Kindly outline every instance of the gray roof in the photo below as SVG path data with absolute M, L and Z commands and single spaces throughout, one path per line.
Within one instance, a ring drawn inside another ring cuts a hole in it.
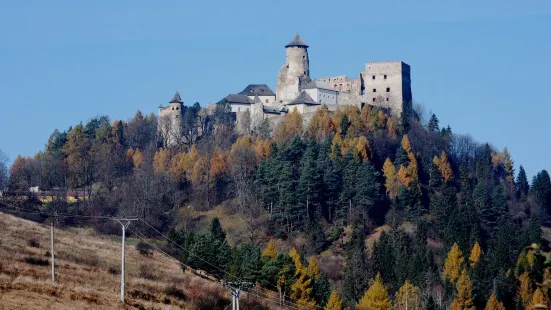
M 225 98 L 229 104 L 252 104 L 253 102 L 251 99 L 244 95 L 236 94 L 230 94 Z
M 183 103 L 183 102 L 178 91 L 177 90 L 173 97 L 171 101 L 168 103 Z
M 299 32 L 297 32 L 292 40 L 285 46 L 286 48 L 291 47 L 303 47 L 308 48 L 309 46 L 303 41 L 298 33 Z
M 302 91 L 297 98 L 287 105 L 296 105 L 301 104 L 314 105 L 318 105 L 321 104 L 315 101 L 304 91 Z
M 240 95 L 255 96 L 253 95 L 264 96 L 275 96 L 275 93 L 265 84 L 249 84 L 244 90 L 239 93 Z

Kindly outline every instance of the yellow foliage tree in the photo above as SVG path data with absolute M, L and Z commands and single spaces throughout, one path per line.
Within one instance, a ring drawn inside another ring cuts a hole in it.
M 314 255 L 309 259 L 308 266 L 308 270 L 309 274 L 312 278 L 316 278 L 318 277 L 320 273 L 319 266 L 317 259 L 315 255 Z
M 452 179 L 453 175 L 453 174 L 451 166 L 446 154 L 443 150 L 439 159 L 437 156 L 434 157 L 433 162 L 440 172 L 445 183 Z
M 296 136 L 301 135 L 303 131 L 303 119 L 301 115 L 295 107 L 290 113 L 286 114 L 282 122 L 278 124 L 278 125 L 275 129 L 274 136 L 275 140 L 279 142 L 284 142 L 292 140 Z
M 139 169 L 141 166 L 143 162 L 143 155 L 140 149 L 138 148 L 136 148 L 136 149 L 133 155 L 132 154 L 132 159 L 134 167 L 134 168 Z
M 463 269 L 461 275 L 458 280 L 456 286 L 457 292 L 450 308 L 454 310 L 474 310 L 476 309 L 473 303 L 472 296 L 472 284 L 470 279 L 467 273 L 466 269 Z
M 420 309 L 418 310 L 424 309 L 424 302 L 423 297 L 419 289 L 408 281 L 407 280 L 397 292 L 396 291 L 394 309 L 399 310 L 415 310 Z
M 385 184 L 386 190 L 388 194 L 391 199 L 394 199 L 398 193 L 400 189 L 400 185 L 398 181 L 398 177 L 396 171 L 396 169 L 390 158 L 387 158 L 384 163 L 383 166 L 383 172 L 385 179 Z
M 485 310 L 505 310 L 504 304 L 498 301 L 496 296 L 495 293 L 492 293 L 485 307 Z
M 370 151 L 370 147 L 369 142 L 365 136 L 361 135 L 361 136 L 357 138 L 356 147 L 356 151 L 359 157 L 364 161 L 369 160 Z
M 329 113 L 329 111 L 326 105 L 322 105 L 321 109 L 318 109 L 313 117 L 310 122 L 307 132 L 308 136 L 315 139 L 319 141 L 324 141 L 328 137 L 329 137 L 331 133 L 335 132 L 335 125 Z
M 448 253 L 447 257 L 445 261 L 443 274 L 445 279 L 446 277 L 453 284 L 455 284 L 456 280 L 460 277 L 461 273 L 465 266 L 465 264 L 462 252 L 459 247 L 457 243 L 454 243 L 452 247 Z
M 549 309 L 547 300 L 546 299 L 543 293 L 540 288 L 537 288 L 533 295 L 529 304 L 527 308 L 525 309 L 531 309 L 529 310 L 536 309 Z
M 302 261 L 300 255 L 297 250 L 293 247 L 289 252 L 288 255 L 292 258 L 295 265 L 296 270 L 295 275 L 298 275 L 299 273 L 303 272 L 303 266 Z
M 523 305 L 528 305 L 531 301 L 533 293 L 532 287 L 531 284 L 531 280 L 528 272 L 525 272 L 519 276 L 518 279 L 520 283 L 519 288 L 517 293 L 517 297 L 522 301 Z
M 226 155 L 225 153 L 219 150 L 215 150 L 210 160 L 210 186 L 213 187 L 217 180 L 222 176 L 227 173 L 228 169 Z
M 257 136 L 253 147 L 258 158 L 266 158 L 270 155 L 271 149 L 271 144 L 269 139 L 267 138 L 263 140 L 260 136 Z
M 389 297 L 387 288 L 384 285 L 379 272 L 375 279 L 364 295 L 360 300 L 355 309 L 362 310 L 390 310 L 392 305 L 391 301 Z
M 301 273 L 299 277 L 290 287 L 291 291 L 290 297 L 301 307 L 306 308 L 312 308 L 312 309 L 316 307 L 316 302 L 312 295 L 313 288 L 311 285 L 311 278 L 305 273 Z
M 262 253 L 262 256 L 267 257 L 269 257 L 273 259 L 277 256 L 277 251 L 275 243 L 276 242 L 272 239 L 271 238 L 266 247 Z
M 332 141 L 331 150 L 331 157 L 334 158 L 335 158 L 341 155 L 344 145 L 344 143 L 340 135 L 339 133 L 335 134 Z
M 207 159 L 202 156 L 200 156 L 197 160 L 193 166 L 192 172 L 191 175 L 191 181 L 193 185 L 197 185 L 201 183 L 205 183 L 207 178 L 208 173 L 207 164 Z
M 514 163 L 508 150 L 506 146 L 503 151 L 503 163 L 505 170 L 506 176 L 507 181 L 512 184 L 514 180 Z
M 342 304 L 342 300 L 339 296 L 337 292 L 334 289 L 331 293 L 330 297 L 325 307 L 324 306 L 324 310 L 341 310 L 343 309 Z
M 157 150 L 154 156 L 153 168 L 155 173 L 164 173 L 168 172 L 169 168 L 170 160 L 170 156 L 169 151 L 163 148 L 159 148 L 161 149 Z
M 474 268 L 477 264 L 482 254 L 482 250 L 478 242 L 475 242 L 471 251 L 469 258 L 471 268 Z

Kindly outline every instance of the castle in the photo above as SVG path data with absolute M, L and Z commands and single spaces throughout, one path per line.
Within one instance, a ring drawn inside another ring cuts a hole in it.
M 343 75 L 314 79 L 310 77 L 308 46 L 297 33 L 293 39 L 286 46 L 286 59 L 278 74 L 277 84 L 275 93 L 265 84 L 250 84 L 242 91 L 236 94 L 230 94 L 223 99 L 231 106 L 231 111 L 236 113 L 236 118 L 238 123 L 242 122 L 246 114 L 250 117 L 250 129 L 258 128 L 264 120 L 269 120 L 272 125 L 278 122 L 287 113 L 295 109 L 308 120 L 322 105 L 326 105 L 330 111 L 337 111 L 341 106 L 352 105 L 361 109 L 366 104 L 387 108 L 394 115 L 399 116 L 406 106 L 411 106 L 412 98 L 410 70 L 410 66 L 402 61 L 374 62 L 367 62 L 364 71 L 360 72 L 354 79 Z M 174 144 L 180 134 L 179 129 L 180 116 L 184 107 L 178 92 L 167 107 L 159 107 L 159 117 L 168 120 L 163 122 L 159 121 L 159 132 L 173 140 L 167 144 Z M 211 106 L 206 110 L 213 110 Z

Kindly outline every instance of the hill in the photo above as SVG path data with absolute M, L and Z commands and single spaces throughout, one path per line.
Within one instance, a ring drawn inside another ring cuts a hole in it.
M 190 309 L 222 309 L 229 305 L 229 295 L 220 283 L 213 282 L 187 272 L 183 273 L 179 263 L 155 250 L 151 255 L 141 255 L 135 246 L 139 241 L 135 238 L 128 238 L 126 249 L 126 306 L 120 304 L 120 270 L 121 248 L 120 238 L 97 235 L 93 229 L 83 228 L 55 229 L 56 271 L 56 284 L 51 283 L 50 248 L 50 227 L 0 212 L 0 226 L 2 233 L 0 244 L 0 309 Z M 244 300 L 245 308 L 254 301 Z M 265 308 L 260 303 L 256 303 L 260 309 Z

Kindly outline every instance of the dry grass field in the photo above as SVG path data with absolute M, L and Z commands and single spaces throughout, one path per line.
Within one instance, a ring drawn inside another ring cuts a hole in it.
M 120 270 L 121 248 L 120 238 L 96 235 L 92 229 L 74 228 L 55 231 L 56 273 L 56 284 L 51 283 L 50 248 L 50 227 L 0 212 L 0 309 L 192 309 L 225 309 L 229 304 L 229 294 L 219 283 L 210 281 L 190 273 L 183 273 L 178 262 L 156 251 L 152 255 L 144 256 L 135 249 L 136 239 L 128 238 L 126 248 L 126 305 L 120 304 Z M 256 300 L 242 301 L 242 308 L 255 309 L 269 309 Z

